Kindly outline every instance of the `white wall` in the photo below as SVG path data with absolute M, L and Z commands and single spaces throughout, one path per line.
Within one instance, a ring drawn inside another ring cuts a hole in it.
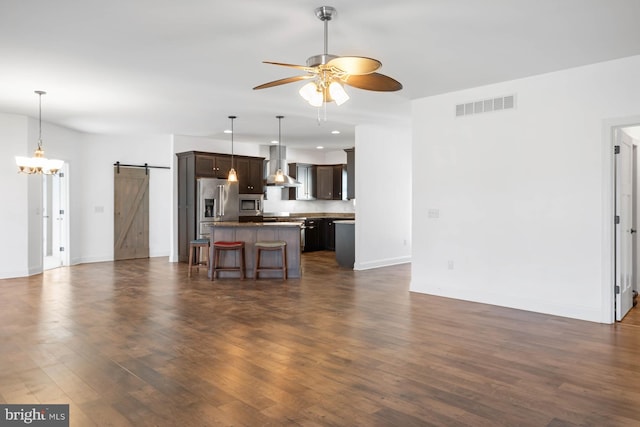
M 197 151 L 226 154 L 231 154 L 231 144 L 230 139 L 226 140 L 203 137 L 179 135 L 173 135 L 173 154 L 191 151 Z M 255 143 L 246 143 L 234 142 L 234 154 L 240 155 L 269 158 L 268 146 Z M 174 157 L 175 164 L 177 165 L 177 158 Z
M 22 178 L 26 180 L 28 189 L 26 202 L 27 208 L 27 227 L 26 231 L 28 246 L 28 269 L 27 274 L 32 275 L 41 272 L 43 268 L 43 243 L 42 239 L 43 227 L 43 209 L 42 192 L 43 184 L 41 176 L 34 176 L 22 175 Z M 30 118 L 26 120 L 27 142 L 27 156 L 31 156 L 35 153 L 28 148 L 35 150 L 39 136 L 39 126 L 36 120 Z M 47 150 L 47 145 L 43 142 L 42 146 L 45 157 L 51 157 Z
M 402 263 L 411 262 L 411 196 L 412 192 L 411 171 L 411 130 L 409 124 L 405 127 L 397 125 L 393 126 L 372 125 L 356 127 L 355 161 L 356 177 L 355 187 L 356 195 L 355 212 L 356 210 L 355 243 L 356 250 L 354 269 L 361 270 Z
M 637 78 L 640 56 L 618 60 L 416 100 L 413 104 L 413 255 L 411 291 L 421 292 L 601 322 L 611 322 L 611 306 L 607 300 L 612 292 L 610 276 L 610 205 L 612 190 L 610 186 L 612 157 L 607 124 L 640 114 L 640 84 Z M 517 94 L 517 109 L 456 118 L 454 105 L 509 94 Z M 439 218 L 428 218 L 428 210 L 439 210 Z
M 27 118 L 23 116 L 0 114 L 0 194 L 5 202 L 3 207 L 0 211 L 0 232 L 3 242 L 0 246 L 0 278 L 15 277 L 28 275 L 29 267 L 28 221 L 28 208 L 29 182 L 24 175 L 18 175 L 14 157 L 18 155 L 31 156 L 36 146 L 28 147 L 27 128 Z

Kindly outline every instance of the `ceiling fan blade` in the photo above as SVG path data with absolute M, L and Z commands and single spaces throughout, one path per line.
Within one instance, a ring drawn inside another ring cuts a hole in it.
M 310 67 L 301 65 L 292 64 L 282 63 L 267 61 L 263 61 L 263 63 L 293 68 L 304 70 L 308 72 L 314 72 L 316 71 L 314 67 Z
M 372 74 L 358 75 L 351 75 L 346 78 L 345 84 L 362 89 L 376 91 L 397 91 L 403 88 L 401 83 L 392 78 L 382 74 L 376 73 L 370 73 Z
M 361 75 L 373 73 L 381 67 L 381 62 L 375 59 L 364 57 L 343 56 L 345 57 L 338 57 L 328 61 L 327 65 L 335 67 L 351 75 Z
M 289 83 L 296 82 L 302 80 L 310 79 L 316 77 L 313 75 L 303 75 L 301 76 L 296 76 L 277 80 L 260 85 L 253 88 L 254 90 L 268 88 Z

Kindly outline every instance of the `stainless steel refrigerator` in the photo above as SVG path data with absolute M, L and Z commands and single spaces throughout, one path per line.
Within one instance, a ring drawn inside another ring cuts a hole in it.
M 238 221 L 239 217 L 239 187 L 237 182 L 231 183 L 224 179 L 208 178 L 197 178 L 198 192 L 197 206 L 198 218 L 198 230 L 199 238 L 206 238 L 209 236 L 211 223 L 222 221 Z

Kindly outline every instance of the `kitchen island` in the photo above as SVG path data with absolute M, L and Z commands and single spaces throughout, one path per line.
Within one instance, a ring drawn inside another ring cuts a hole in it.
M 255 264 L 255 249 L 254 244 L 258 241 L 269 241 L 280 240 L 286 242 L 287 270 L 288 278 L 301 278 L 301 222 L 217 222 L 210 225 L 210 236 L 211 246 L 209 259 L 213 261 L 213 241 L 245 241 L 245 260 L 246 274 L 247 278 L 253 278 L 253 271 Z M 280 254 L 275 252 L 266 252 L 261 255 L 261 266 L 277 266 L 280 262 Z M 239 265 L 239 255 L 230 251 L 223 251 L 220 262 L 224 265 Z M 277 271 L 260 272 L 260 278 L 281 278 L 281 273 Z M 218 277 L 239 277 L 236 272 L 218 272 Z M 213 262 L 209 264 L 208 277 L 212 277 Z
M 336 259 L 339 265 L 342 267 L 353 269 L 355 258 L 355 220 L 341 220 L 339 221 L 334 221 L 335 227 L 335 243 Z

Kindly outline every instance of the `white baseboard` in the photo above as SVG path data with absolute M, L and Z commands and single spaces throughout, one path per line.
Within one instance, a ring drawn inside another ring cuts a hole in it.
M 561 304 L 550 301 L 531 298 L 524 298 L 512 295 L 498 294 L 475 289 L 445 288 L 440 286 L 428 285 L 418 285 L 413 282 L 410 285 L 410 292 L 414 292 L 455 299 L 498 306 L 533 312 L 599 323 L 602 323 L 602 314 L 599 309 L 575 304 Z
M 354 270 L 365 270 L 378 268 L 407 263 L 411 262 L 411 256 L 407 256 L 403 257 L 390 258 L 360 263 L 356 262 L 354 265 Z

